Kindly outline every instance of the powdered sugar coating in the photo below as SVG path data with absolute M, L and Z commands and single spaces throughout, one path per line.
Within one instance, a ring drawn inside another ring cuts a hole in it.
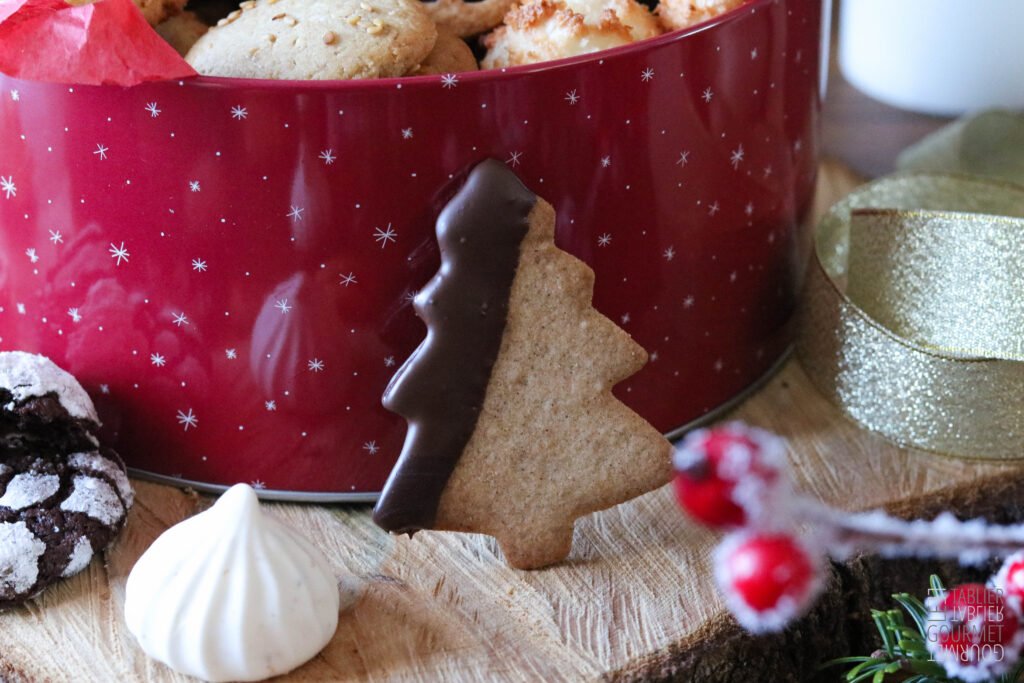
M 114 488 L 103 480 L 85 475 L 76 475 L 73 480 L 73 488 L 71 493 L 61 504 L 60 508 L 65 511 L 83 513 L 109 526 L 116 525 L 124 515 L 125 510 Z
M 55 494 L 60 488 L 60 477 L 52 474 L 23 473 L 15 476 L 10 480 L 3 495 L 0 499 L 0 507 L 6 507 L 13 511 L 18 511 L 41 503 Z
M 73 468 L 78 470 L 95 472 L 103 474 L 113 482 L 119 493 L 126 507 L 130 507 L 134 501 L 134 491 L 125 473 L 118 464 L 96 452 L 76 453 L 69 456 L 69 465 Z
M 0 592 L 12 591 L 17 594 L 26 592 L 35 585 L 39 572 L 38 559 L 46 551 L 46 545 L 32 533 L 23 521 L 12 523 L 0 523 Z
M 72 418 L 91 420 L 98 424 L 99 420 L 92 400 L 74 377 L 43 356 L 19 352 L 0 352 L 0 388 L 11 392 L 15 403 L 29 399 L 54 394 L 62 406 Z M 6 409 L 13 409 L 13 404 L 1 406 Z
M 62 577 L 67 578 L 78 573 L 87 567 L 93 557 L 93 550 L 92 545 L 88 538 L 82 536 L 76 542 L 71 554 L 67 565 L 62 574 Z

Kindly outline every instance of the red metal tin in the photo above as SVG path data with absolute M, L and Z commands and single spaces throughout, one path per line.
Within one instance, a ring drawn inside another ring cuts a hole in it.
M 98 404 L 108 437 L 136 470 L 213 486 L 248 481 L 293 498 L 364 499 L 378 491 L 400 450 L 406 424 L 379 406 L 385 383 L 425 333 L 409 302 L 438 266 L 433 221 L 473 164 L 489 156 L 504 161 L 558 210 L 558 244 L 595 267 L 595 305 L 631 333 L 652 354 L 649 366 L 617 388 L 618 396 L 667 433 L 743 393 L 782 356 L 804 261 L 806 234 L 800 223 L 812 197 L 818 149 L 822 0 L 756 0 L 700 27 L 592 56 L 497 72 L 353 82 L 283 82 L 200 78 L 126 88 L 55 85 L 0 78 L 0 348 L 42 352 L 79 377 Z

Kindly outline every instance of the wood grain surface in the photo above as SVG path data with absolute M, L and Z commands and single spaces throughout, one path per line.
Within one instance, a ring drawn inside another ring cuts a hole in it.
M 307 535 L 325 551 L 339 573 L 348 600 L 335 639 L 319 657 L 282 680 L 479 681 L 634 679 L 744 680 L 724 673 L 721 662 L 711 673 L 700 673 L 715 663 L 741 656 L 782 659 L 777 673 L 745 680 L 802 680 L 796 669 L 818 662 L 825 652 L 810 652 L 796 664 L 781 646 L 742 635 L 731 622 L 713 585 L 708 559 L 717 538 L 687 522 L 676 508 L 668 487 L 578 523 L 571 561 L 543 571 L 514 571 L 503 564 L 494 541 L 478 536 L 423 532 L 412 539 L 388 537 L 371 523 L 368 507 L 268 505 L 269 509 Z M 790 459 L 803 491 L 850 510 L 882 505 L 906 513 L 983 498 L 992 503 L 1021 492 L 1004 484 L 1022 482 L 1023 467 L 961 461 L 900 449 L 850 423 L 814 391 L 796 363 L 790 362 L 754 396 L 737 409 L 734 416 L 782 433 L 790 442 Z M 122 614 L 125 579 L 138 556 L 163 530 L 211 504 L 209 498 L 162 486 L 136 481 L 138 500 L 118 544 L 84 573 L 57 586 L 26 607 L 0 614 L 0 681 L 185 681 L 144 656 L 125 629 Z M 825 163 L 821 173 L 817 212 L 855 185 L 858 179 L 838 164 Z M 827 595 L 807 629 L 840 628 L 843 617 Z M 787 638 L 802 637 L 799 626 Z

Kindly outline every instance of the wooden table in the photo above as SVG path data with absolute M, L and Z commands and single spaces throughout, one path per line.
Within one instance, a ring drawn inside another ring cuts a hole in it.
M 933 564 L 857 562 L 834 569 L 827 593 L 813 613 L 783 636 L 757 639 L 741 633 L 724 611 L 708 567 L 715 536 L 686 522 L 666 488 L 579 522 L 571 561 L 541 572 L 509 570 L 497 556 L 495 542 L 483 537 L 425 532 L 412 539 L 389 537 L 372 525 L 367 507 L 271 505 L 270 509 L 303 531 L 324 550 L 342 575 L 351 606 L 342 613 L 336 638 L 321 655 L 288 678 L 297 681 L 350 680 L 430 681 L 648 679 L 718 681 L 753 680 L 808 680 L 821 660 L 872 648 L 862 617 L 893 589 L 923 591 Z M 1002 519 L 1019 518 L 1024 497 L 1024 467 L 964 462 L 900 449 L 852 425 L 814 391 L 796 363 L 791 361 L 734 415 L 776 431 L 791 439 L 790 460 L 804 491 L 851 510 L 883 505 L 897 512 L 930 512 L 947 506 L 966 514 L 987 514 Z M 175 681 L 184 679 L 144 657 L 125 630 L 122 615 L 125 579 L 137 558 L 160 532 L 210 504 L 208 498 L 138 481 L 138 499 L 122 538 L 104 559 L 26 607 L 0 614 L 0 681 Z M 858 179 L 836 163 L 824 164 L 820 181 L 818 211 L 855 185 Z

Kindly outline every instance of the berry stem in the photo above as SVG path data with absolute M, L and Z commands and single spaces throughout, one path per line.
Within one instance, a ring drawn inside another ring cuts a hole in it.
M 978 564 L 993 557 L 1004 557 L 1024 548 L 1024 525 L 991 525 L 982 519 L 962 521 L 950 513 L 943 513 L 931 520 L 903 520 L 879 511 L 852 513 L 836 509 L 808 498 L 799 498 L 794 503 L 796 518 L 809 524 L 826 543 L 832 556 L 847 557 L 856 552 L 874 552 L 886 557 L 957 558 L 962 564 Z

